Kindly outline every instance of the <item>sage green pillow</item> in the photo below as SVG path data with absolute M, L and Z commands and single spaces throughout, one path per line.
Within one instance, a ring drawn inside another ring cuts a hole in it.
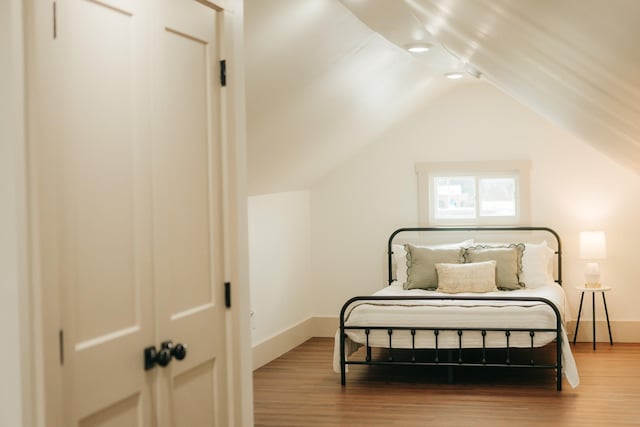
M 520 276 L 522 272 L 522 257 L 525 247 L 521 242 L 520 244 L 512 244 L 505 246 L 492 246 L 478 245 L 467 248 L 464 253 L 464 261 L 467 263 L 474 262 L 480 262 L 496 260 L 496 284 L 499 289 L 504 290 L 514 290 L 523 288 L 526 285 L 520 281 Z
M 438 286 L 438 280 L 436 270 L 436 263 L 447 263 L 449 264 L 460 263 L 464 249 L 458 248 L 439 248 L 417 247 L 408 243 L 405 247 L 407 254 L 407 280 L 404 286 L 405 289 L 420 289 L 435 290 Z

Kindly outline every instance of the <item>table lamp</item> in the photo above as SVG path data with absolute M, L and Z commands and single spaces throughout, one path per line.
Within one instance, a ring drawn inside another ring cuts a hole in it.
M 599 263 L 594 261 L 595 260 L 606 259 L 606 244 L 605 233 L 601 231 L 590 231 L 588 232 L 580 232 L 580 258 L 589 261 L 586 263 L 585 278 L 586 280 L 585 287 L 590 288 L 601 288 Z

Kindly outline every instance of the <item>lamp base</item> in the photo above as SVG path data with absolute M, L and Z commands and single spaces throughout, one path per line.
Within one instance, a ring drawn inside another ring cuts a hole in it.
M 599 264 L 595 262 L 591 262 L 586 264 L 585 278 L 585 288 L 600 288 L 601 286 L 600 281 L 600 277 Z

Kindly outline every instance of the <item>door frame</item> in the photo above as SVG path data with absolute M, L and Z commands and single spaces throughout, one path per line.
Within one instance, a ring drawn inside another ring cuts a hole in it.
M 9 351 L 0 356 L 0 364 L 5 382 L 0 391 L 0 425 L 32 425 L 35 408 L 35 397 L 33 383 L 33 363 L 31 321 L 31 297 L 28 276 L 28 235 L 26 177 L 26 122 L 24 9 L 21 0 L 7 0 L 0 5 L 0 34 L 2 58 L 0 65 L 0 93 L 7 95 L 0 98 L 0 178 L 3 182 L 0 186 L 0 233 L 4 238 L 0 240 L 0 310 L 0 333 Z
M 244 0 L 220 0 L 223 7 L 224 44 L 222 54 L 226 56 L 227 70 L 227 88 L 223 95 L 224 99 L 222 112 L 227 134 L 223 136 L 223 176 L 226 181 L 223 194 L 224 228 L 227 235 L 225 239 L 225 274 L 232 286 L 231 291 L 232 302 L 231 307 L 227 312 L 227 355 L 229 375 L 228 382 L 230 400 L 229 417 L 230 425 L 253 426 L 253 380 L 250 314 L 248 247 L 248 213 L 247 208 L 248 192 L 247 175 L 245 85 L 244 42 Z
M 52 32 L 52 12 L 55 1 L 29 0 L 9 0 L 9 6 L 20 11 L 21 22 L 17 26 L 18 39 L 13 47 L 20 52 L 9 52 L 24 58 L 24 63 L 15 65 L 13 75 L 18 79 L 24 78 L 24 90 L 14 90 L 8 100 L 14 105 L 24 105 L 24 116 L 14 125 L 19 129 L 12 148 L 18 154 L 10 160 L 15 161 L 17 213 L 25 213 L 15 218 L 17 245 L 18 307 L 20 319 L 18 330 L 22 337 L 20 345 L 21 391 L 21 408 L 23 424 L 41 427 L 56 427 L 60 406 L 50 400 L 56 393 L 61 400 L 62 383 L 60 374 L 47 376 L 46 372 L 59 371 L 59 359 L 58 331 L 60 323 L 58 299 L 49 297 L 60 293 L 58 289 L 43 291 L 39 277 L 38 240 L 36 231 L 37 189 L 28 186 L 33 180 L 34 169 L 30 165 L 29 149 L 38 138 L 39 115 L 43 100 L 39 98 L 37 88 L 39 79 L 46 78 L 46 71 L 38 68 L 39 56 L 43 54 L 38 31 Z M 246 142 L 243 33 L 244 25 L 243 0 L 194 0 L 220 10 L 223 15 L 224 41 L 222 49 L 227 65 L 227 84 L 223 94 L 223 170 L 224 190 L 223 199 L 225 247 L 225 280 L 231 283 L 232 305 L 227 311 L 227 357 L 229 361 L 227 390 L 229 396 L 228 409 L 231 425 L 253 426 L 252 368 L 250 335 L 248 253 Z

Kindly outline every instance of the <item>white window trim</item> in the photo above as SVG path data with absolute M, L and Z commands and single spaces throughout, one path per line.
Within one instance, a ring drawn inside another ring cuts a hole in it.
M 529 177 L 530 161 L 526 160 L 510 160 L 504 161 L 454 162 L 425 162 L 416 164 L 416 172 L 418 176 L 418 188 L 419 218 L 420 226 L 465 225 L 528 225 L 530 216 L 530 181 Z M 439 176 L 445 175 L 456 176 L 517 176 L 516 203 L 516 217 L 482 217 L 467 219 L 434 219 L 430 197 L 433 192 L 432 185 L 433 181 L 432 177 L 437 174 Z

